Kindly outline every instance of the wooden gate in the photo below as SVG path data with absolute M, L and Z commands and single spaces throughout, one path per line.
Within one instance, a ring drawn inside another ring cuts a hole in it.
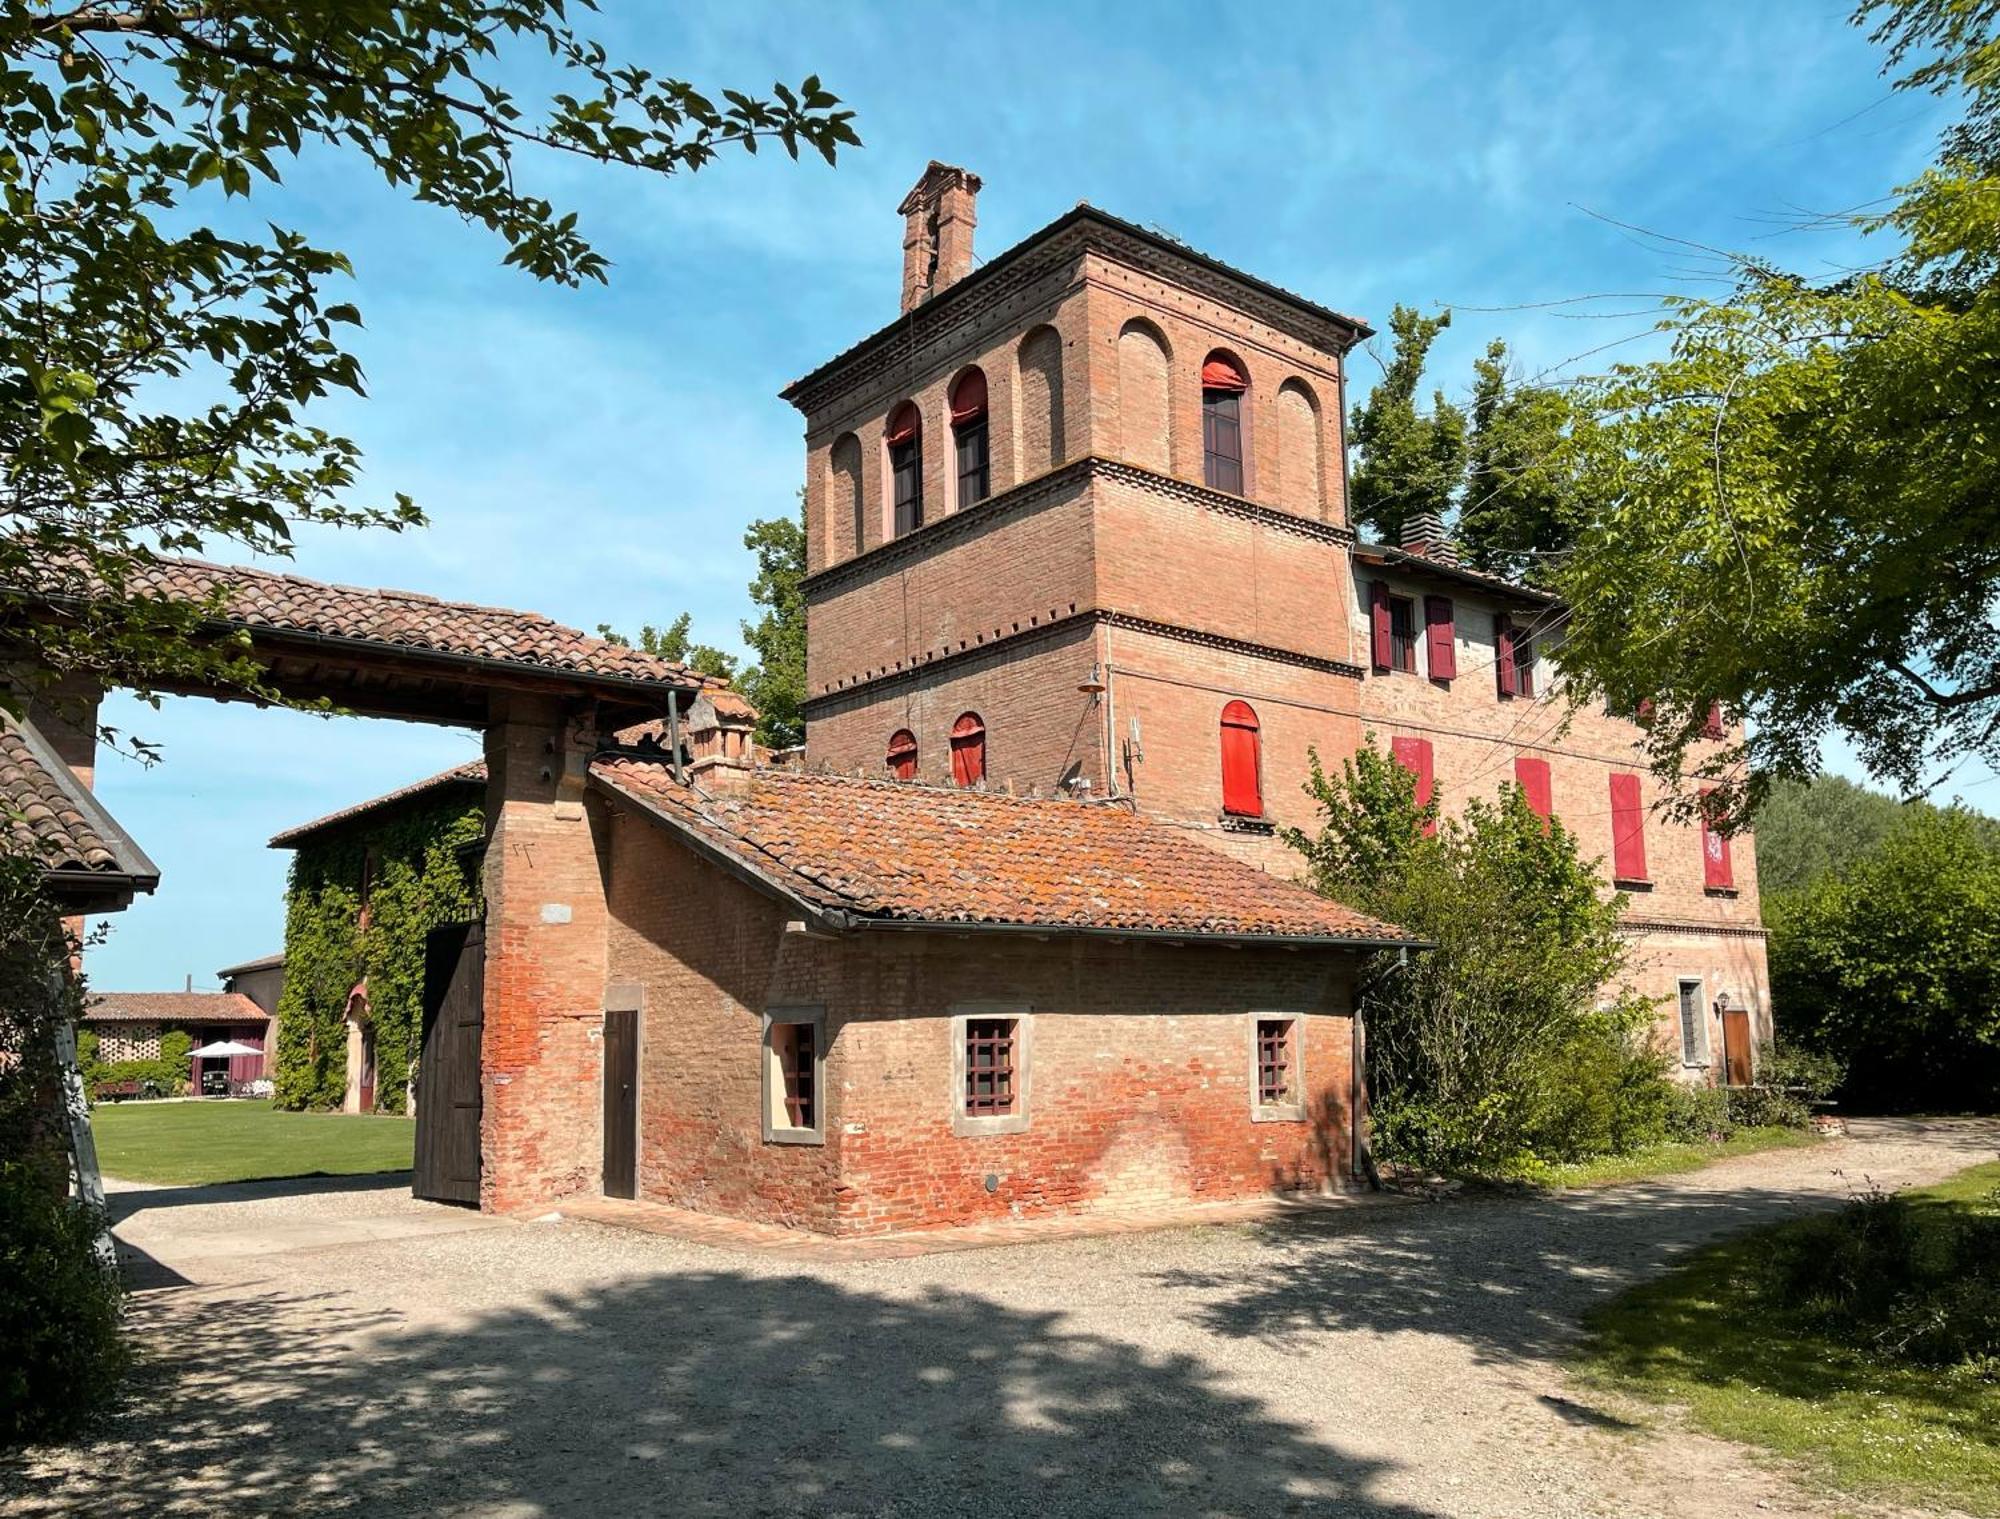
M 440 926 L 427 935 L 423 1005 L 422 1050 L 418 1079 L 413 1194 L 419 1198 L 477 1205 L 480 1191 L 481 1043 L 483 1016 L 483 924 L 476 922 Z
M 609 1197 L 630 1199 L 636 1196 L 636 1155 L 638 1047 L 639 1015 L 635 1009 L 607 1010 L 604 1020 L 603 1133 L 603 1193 Z
M 1725 1007 L 1721 1013 L 1725 1062 L 1725 1080 L 1730 1087 L 1750 1086 L 1754 1079 L 1749 1014 L 1745 1008 Z

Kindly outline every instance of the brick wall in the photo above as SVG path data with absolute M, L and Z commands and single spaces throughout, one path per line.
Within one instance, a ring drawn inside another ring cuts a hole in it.
M 609 976 L 645 987 L 641 1042 L 639 1192 L 649 1200 L 827 1232 L 861 1233 L 1144 1201 L 1235 1197 L 1344 1180 L 1347 1167 L 1352 960 L 1342 955 L 968 935 L 862 935 L 828 941 L 785 932 L 786 908 L 694 856 L 642 816 L 609 811 Z M 953 1132 L 951 1017 L 954 1006 L 994 998 L 1024 1005 L 1033 1015 L 1029 1124 L 1023 1133 L 963 1137 Z M 825 1144 L 769 1144 L 762 1139 L 762 1013 L 805 1004 L 827 1010 Z M 1300 1014 L 1308 1119 L 1252 1122 L 1251 1012 Z

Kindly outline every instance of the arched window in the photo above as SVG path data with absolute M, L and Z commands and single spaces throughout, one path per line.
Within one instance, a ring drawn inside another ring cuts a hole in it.
M 899 729 L 890 737 L 887 753 L 887 767 L 894 778 L 901 780 L 914 780 L 918 773 L 918 746 L 914 735 L 908 729 Z
M 1221 746 L 1223 793 L 1223 810 L 1233 816 L 1263 817 L 1260 778 L 1260 725 L 1254 710 L 1245 702 L 1233 699 L 1224 707 L 1221 718 Z
M 1063 342 L 1054 327 L 1042 326 L 1029 333 L 1019 347 L 1015 432 L 1018 466 L 1015 478 L 1024 481 L 1049 470 L 1064 461 L 1065 445 L 1063 422 Z
M 1204 479 L 1208 487 L 1240 495 L 1244 492 L 1243 398 L 1249 387 L 1248 376 L 1234 358 L 1218 350 L 1206 359 L 1201 372 L 1203 425 Z
M 906 401 L 891 414 L 885 438 L 888 451 L 893 509 L 893 536 L 900 537 L 923 524 L 921 435 L 920 415 L 914 403 Z
M 836 441 L 830 453 L 828 504 L 830 559 L 838 561 L 867 549 L 864 516 L 862 482 L 862 454 L 860 440 L 848 433 Z
M 982 718 L 975 712 L 966 712 L 957 719 L 951 731 L 950 741 L 953 781 L 961 787 L 971 787 L 983 782 L 986 774 L 985 730 Z
M 991 490 L 988 415 L 988 387 L 983 371 L 975 367 L 966 371 L 953 387 L 950 398 L 950 412 L 955 448 L 957 480 L 956 508 L 962 510 L 987 498 Z

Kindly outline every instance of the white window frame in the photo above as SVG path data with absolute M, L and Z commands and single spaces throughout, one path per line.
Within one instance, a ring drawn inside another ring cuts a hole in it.
M 949 1099 L 953 1133 L 960 1137 L 979 1137 L 1024 1132 L 1029 1128 L 1032 1090 L 1033 1015 L 1029 1004 L 1013 1001 L 976 1001 L 953 1004 L 950 1010 L 951 1059 L 948 1063 L 951 1083 Z M 971 1116 L 965 1112 L 966 1064 L 966 1025 L 969 1020 L 1008 1018 L 1016 1023 L 1014 1059 L 1015 1111 L 1003 1115 Z
M 1712 1052 L 1704 981 L 1702 977 L 1682 976 L 1677 979 L 1677 1020 L 1679 1024 L 1681 1063 L 1684 1069 L 1708 1069 L 1712 1064 Z M 1698 1031 L 1696 1058 L 1690 1058 L 1685 1007 L 1687 989 L 1694 988 L 1695 1027 Z
M 1302 1012 L 1280 1009 L 1251 1010 L 1246 1016 L 1246 1045 L 1248 1056 L 1248 1100 L 1252 1122 L 1303 1122 L 1307 1117 L 1307 1088 L 1305 1074 L 1305 1016 Z M 1291 1024 L 1291 1100 L 1269 1104 L 1260 1101 L 1258 1024 L 1267 1021 L 1283 1021 Z
M 762 1013 L 760 1042 L 762 1137 L 767 1144 L 824 1145 L 829 1093 L 825 1075 L 827 1049 L 825 1008 L 821 1005 L 777 1006 Z M 809 1127 L 794 1126 L 785 1120 L 783 1080 L 772 1033 L 778 1025 L 811 1025 L 814 1036 L 813 1065 L 813 1096 L 814 1124 Z

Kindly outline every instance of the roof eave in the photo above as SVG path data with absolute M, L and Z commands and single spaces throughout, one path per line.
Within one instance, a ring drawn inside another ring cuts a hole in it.
M 1453 583 L 1485 591 L 1497 597 L 1511 597 L 1537 606 L 1557 606 L 1562 599 L 1554 594 L 1451 564 L 1395 546 L 1356 540 L 1351 551 L 1358 562 L 1374 561 L 1434 574 Z
M 921 919 L 843 914 L 852 929 L 940 933 L 998 933 L 1042 938 L 1066 936 L 1228 946 L 1241 948 L 1264 947 L 1296 949 L 1308 948 L 1372 952 L 1384 950 L 1426 950 L 1436 947 L 1431 941 L 1390 936 L 1303 934 L 1220 933 L 1210 930 L 1025 923 L 983 920 Z

